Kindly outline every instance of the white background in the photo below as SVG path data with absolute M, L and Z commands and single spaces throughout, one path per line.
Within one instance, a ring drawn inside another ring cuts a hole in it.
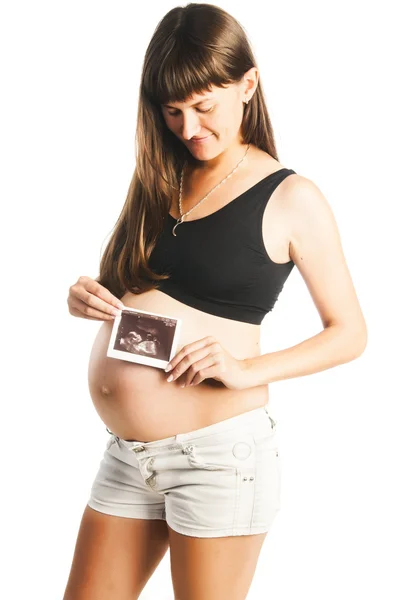
M 37 2 L 2 2 L 0 12 L 1 91 L 1 291 L 3 320 L 1 484 L 2 594 L 9 600 L 26 598 L 61 599 L 67 580 L 79 523 L 108 435 L 92 404 L 87 385 L 88 356 L 100 323 L 71 317 L 66 304 L 69 289 L 81 274 L 96 278 L 105 242 L 122 208 L 134 167 L 134 139 L 138 89 L 144 52 L 156 25 L 174 2 L 91 1 Z M 368 346 L 360 359 L 311 376 L 281 381 L 270 385 L 272 414 L 278 421 L 283 483 L 282 508 L 264 544 L 247 600 L 301 598 L 308 600 L 397 599 L 398 590 L 393 571 L 397 564 L 397 401 L 396 246 L 392 241 L 396 229 L 397 97 L 392 84 L 396 83 L 396 29 L 392 16 L 393 2 L 283 1 L 267 3 L 246 2 L 215 2 L 241 21 L 253 44 L 275 133 L 280 163 L 315 182 L 326 196 L 337 219 L 349 267 L 368 326 Z M 295 268 L 271 314 L 266 317 L 262 329 L 262 351 L 269 352 L 296 344 L 321 330 L 321 322 L 303 280 Z M 168 551 L 140 598 L 173 599 Z

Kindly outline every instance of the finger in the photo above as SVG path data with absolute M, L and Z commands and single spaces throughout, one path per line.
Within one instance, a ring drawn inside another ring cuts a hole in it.
M 114 307 L 118 309 L 123 309 L 124 307 L 123 303 L 115 296 L 105 287 L 100 284 L 96 281 L 90 283 L 90 287 L 93 286 L 93 290 L 89 289 L 94 295 L 94 297 L 102 299 L 107 305 L 109 304 Z M 86 288 L 87 290 L 87 285 Z
M 194 363 L 203 358 L 209 353 L 207 346 L 188 354 L 177 364 L 173 370 L 167 373 L 168 374 L 167 381 L 175 380 L 188 370 Z
M 82 317 L 88 319 L 99 321 L 114 320 L 115 316 L 101 311 L 91 307 L 82 301 L 75 297 L 72 302 L 69 302 L 69 311 L 72 316 Z
M 169 362 L 170 368 L 167 372 L 171 374 L 178 364 L 181 364 L 183 360 L 185 360 L 188 355 L 194 355 L 196 350 L 204 349 L 216 341 L 213 337 L 207 335 L 207 337 L 187 345 L 182 348 Z
M 212 354 L 208 352 L 208 347 L 196 351 L 192 353 L 187 357 L 177 366 L 175 370 L 176 374 L 175 379 L 184 373 L 186 373 L 186 377 L 188 377 L 190 381 L 196 374 L 200 367 L 200 364 L 208 364 L 201 362 L 207 358 L 211 361 L 209 362 L 214 362 Z
M 212 376 L 216 374 L 216 367 L 218 363 L 215 362 L 213 355 L 209 354 L 206 357 L 192 365 L 190 369 L 188 370 L 186 378 L 186 386 L 192 385 L 196 385 L 205 379 Z
M 86 293 L 86 298 L 84 297 L 81 299 L 98 310 L 111 314 L 115 308 L 119 310 L 124 308 L 123 303 L 106 288 L 96 281 L 90 280 L 85 284 L 84 292 Z
M 76 284 L 70 288 L 70 293 L 74 299 L 81 301 L 88 306 L 95 310 L 108 315 L 112 315 L 112 311 L 116 309 L 122 309 L 117 305 L 120 304 L 122 308 L 123 304 L 104 287 L 97 282 L 88 278 L 84 283 Z

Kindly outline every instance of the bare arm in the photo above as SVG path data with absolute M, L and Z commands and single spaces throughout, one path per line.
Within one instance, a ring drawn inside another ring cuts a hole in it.
M 286 213 L 290 224 L 290 255 L 306 284 L 322 321 L 324 329 L 316 335 L 292 347 L 279 351 L 244 360 L 243 367 L 251 376 L 253 387 L 275 381 L 312 374 L 353 360 L 362 354 L 367 344 L 367 327 L 346 262 L 336 221 L 330 206 L 323 194 L 313 182 L 301 176 L 291 177 L 284 200 Z

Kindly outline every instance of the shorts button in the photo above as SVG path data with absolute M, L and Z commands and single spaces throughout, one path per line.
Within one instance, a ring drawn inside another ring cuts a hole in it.
M 239 459 L 245 459 L 249 457 L 251 453 L 251 449 L 250 445 L 244 442 L 239 442 L 234 445 L 234 446 L 232 450 L 234 456 Z

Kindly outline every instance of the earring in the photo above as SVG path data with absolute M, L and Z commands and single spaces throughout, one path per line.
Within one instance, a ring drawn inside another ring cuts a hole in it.
M 249 100 L 250 99 L 245 99 L 244 101 L 246 105 L 248 104 Z

